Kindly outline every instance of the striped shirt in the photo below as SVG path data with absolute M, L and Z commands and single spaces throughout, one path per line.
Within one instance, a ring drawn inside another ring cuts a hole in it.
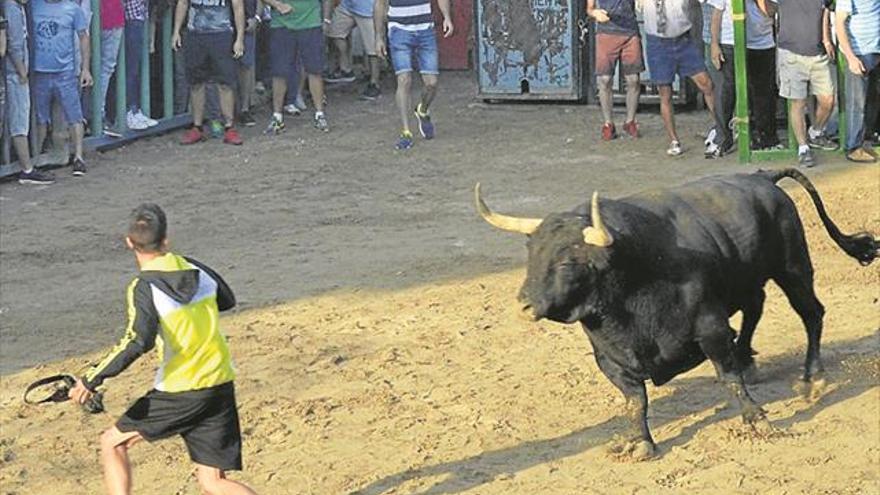
M 388 19 L 388 23 L 389 29 L 393 27 L 409 31 L 418 31 L 426 29 L 433 29 L 434 25 L 430 0 L 389 0 Z
M 873 53 L 880 53 L 880 0 L 837 0 L 837 11 L 850 14 L 847 23 L 847 32 L 854 53 L 858 55 L 865 55 Z

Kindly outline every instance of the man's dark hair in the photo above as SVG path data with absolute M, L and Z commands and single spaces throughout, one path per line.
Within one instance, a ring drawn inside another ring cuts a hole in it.
M 143 203 L 134 209 L 131 214 L 128 232 L 128 236 L 136 249 L 141 252 L 157 252 L 161 251 L 164 240 L 165 241 L 167 233 L 167 224 L 165 212 L 158 205 L 151 203 Z

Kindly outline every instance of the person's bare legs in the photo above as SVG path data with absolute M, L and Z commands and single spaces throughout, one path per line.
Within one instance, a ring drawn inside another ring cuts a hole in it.
M 28 136 L 13 136 L 12 138 L 14 149 L 20 165 L 24 172 L 29 173 L 33 170 L 33 165 L 30 158 L 30 153 L 28 141 Z
M 48 132 L 48 124 L 37 124 L 37 138 L 35 150 L 36 155 L 41 155 L 43 152 L 44 145 Z
M 613 124 L 612 116 L 613 110 L 612 76 L 604 75 L 597 76 L 598 96 L 603 117 L 605 124 Z
M 674 113 L 672 105 L 672 89 L 671 85 L 660 85 L 658 88 L 660 99 L 661 116 L 670 141 L 679 141 L 675 126 Z
M 813 127 L 815 130 L 824 132 L 825 127 L 833 109 L 834 105 L 834 97 L 833 93 L 828 95 L 816 95 L 816 100 L 815 123 Z
M 244 67 L 239 69 L 239 100 L 240 110 L 242 113 L 249 112 L 251 104 L 252 97 L 254 93 L 255 81 L 255 71 L 254 67 Z
M 284 77 L 272 77 L 272 103 L 273 113 L 277 114 L 281 114 L 284 104 L 286 93 L 288 88 L 287 79 Z
M 804 113 L 806 103 L 806 99 L 789 99 L 789 117 L 792 129 L 799 145 L 804 146 L 808 145 Z
M 409 123 L 409 113 L 411 110 L 411 95 L 410 95 L 412 76 L 412 72 L 405 72 L 397 74 L 397 86 L 395 98 L 402 121 L 402 131 L 407 134 L 411 134 Z
M 625 76 L 626 86 L 626 123 L 635 121 L 639 100 L 641 88 L 640 85 L 640 78 L 639 74 L 630 74 Z M 609 88 L 609 94 L 611 93 L 610 86 Z
M 336 48 L 339 54 L 339 60 L 338 58 L 340 72 L 352 72 L 352 56 L 349 44 L 346 38 L 334 38 L 333 41 Z
M 204 118 L 205 101 L 206 97 L 205 88 L 205 84 L 195 84 L 191 86 L 191 107 L 193 119 L 193 126 L 201 128 Z
M 129 495 L 131 491 L 131 469 L 128 457 L 128 449 L 143 439 L 139 432 L 131 432 L 123 433 L 114 426 L 104 432 L 100 437 L 101 455 L 101 462 L 103 466 L 105 485 L 110 495 Z
M 235 93 L 231 87 L 223 84 L 218 84 L 218 90 L 220 102 L 220 108 L 225 122 L 224 123 L 226 127 L 232 127 L 234 123 Z
M 373 55 L 368 55 L 368 64 L 370 72 L 370 83 L 377 86 L 379 85 L 380 73 L 380 69 L 379 60 L 377 56 Z
M 324 86 L 322 74 L 309 74 L 307 75 L 309 87 L 316 113 L 323 112 L 324 106 Z
M 721 122 L 718 117 L 715 111 L 715 99 L 714 86 L 708 72 L 703 71 L 690 77 L 704 98 L 707 110 L 715 123 L 716 130 L 719 134 L 721 138 L 720 144 L 726 141 L 732 141 L 732 134 L 727 122 Z
M 421 75 L 423 86 L 420 102 L 420 111 L 427 114 L 430 106 L 437 93 L 438 76 L 434 74 L 423 74 Z
M 247 486 L 239 482 L 227 479 L 224 471 L 213 467 L 203 465 L 196 463 L 196 474 L 199 485 L 203 493 L 210 495 L 256 495 L 256 492 Z
M 82 121 L 81 121 L 69 127 L 72 129 L 72 138 L 74 143 L 75 155 L 76 158 L 83 159 L 83 150 L 84 128 Z

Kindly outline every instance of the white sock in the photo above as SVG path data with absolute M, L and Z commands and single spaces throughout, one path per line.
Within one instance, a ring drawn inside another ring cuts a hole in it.
M 808 130 L 809 136 L 811 139 L 815 139 L 823 135 L 825 131 L 814 129 L 811 125 Z
M 799 145 L 798 150 L 798 155 L 803 154 L 809 151 L 810 149 L 809 145 L 805 144 L 803 145 Z
M 273 119 L 277 121 L 281 121 L 283 120 L 283 116 L 282 113 L 277 112 L 273 112 Z

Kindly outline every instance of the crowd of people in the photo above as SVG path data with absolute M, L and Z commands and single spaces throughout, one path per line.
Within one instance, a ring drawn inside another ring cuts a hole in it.
M 271 114 L 265 133 L 274 135 L 285 130 L 284 116 L 305 112 L 306 88 L 314 108 L 313 127 L 326 133 L 331 128 L 325 113 L 325 83 L 355 82 L 351 34 L 357 27 L 363 46 L 366 84 L 360 98 L 374 101 L 381 93 L 379 82 L 381 62 L 387 56 L 395 73 L 401 128 L 395 147 L 405 150 L 413 146 L 412 116 L 422 137 L 432 139 L 435 130 L 428 111 L 436 93 L 439 70 L 435 18 L 428 0 L 100 0 L 100 59 L 94 76 L 90 71 L 91 0 L 3 0 L 4 35 L 7 124 L 16 157 L 21 165 L 20 183 L 48 184 L 55 180 L 52 174 L 33 167 L 29 142 L 31 102 L 35 108 L 36 150 L 41 150 L 54 116 L 68 127 L 72 148 L 68 161 L 75 176 L 87 173 L 81 145 L 91 113 L 89 91 L 97 91 L 105 134 L 118 137 L 120 130 L 143 131 L 159 124 L 143 110 L 141 89 L 142 53 L 155 52 L 156 20 L 172 9 L 176 112 L 192 113 L 193 125 L 183 133 L 182 145 L 198 143 L 213 135 L 232 145 L 243 144 L 235 125 L 256 126 L 251 110 L 255 92 L 262 87 L 271 91 Z M 880 65 L 880 2 L 870 0 L 745 0 L 750 140 L 753 149 L 781 148 L 776 121 L 777 96 L 789 100 L 789 119 L 798 143 L 798 162 L 806 167 L 816 165 L 813 149 L 837 149 L 827 125 L 834 121 L 835 105 L 844 105 L 847 126 L 846 157 L 855 162 L 874 162 L 878 158 L 865 137 L 876 123 Z M 694 82 L 714 123 L 705 140 L 705 157 L 718 158 L 734 149 L 736 88 L 732 0 L 696 0 L 702 8 L 704 51 L 693 32 L 692 0 L 585 0 L 587 15 L 596 22 L 594 75 L 604 122 L 600 136 L 606 141 L 618 137 L 613 118 L 613 80 L 618 68 L 626 83 L 626 117 L 621 128 L 626 135 L 639 137 L 637 111 L 646 59 L 659 94 L 661 114 L 669 141 L 667 153 L 675 157 L 685 151 L 675 125 L 672 84 L 676 77 Z M 125 122 L 108 123 L 110 79 L 125 77 Z M 449 0 L 438 1 L 442 36 L 453 34 Z M 413 107 L 410 92 L 413 69 L 420 72 L 423 93 Z M 834 61 L 838 48 L 846 59 L 847 75 L 837 82 Z M 328 71 L 327 48 L 337 53 L 335 69 Z M 845 84 L 846 101 L 836 102 L 836 84 Z M 120 47 L 125 46 L 125 67 L 116 70 Z
M 839 146 L 831 138 L 827 126 L 834 111 L 837 80 L 834 64 L 838 46 L 846 61 L 844 109 L 847 121 L 846 156 L 848 160 L 865 163 L 877 161 L 877 155 L 866 138 L 866 130 L 876 126 L 880 77 L 880 1 L 871 0 L 744 0 L 747 79 L 751 149 L 770 149 L 780 147 L 776 122 L 777 95 L 789 102 L 789 122 L 797 139 L 799 164 L 810 168 L 817 163 L 812 149 L 834 150 Z M 734 148 L 736 90 L 733 9 L 732 0 L 697 0 L 702 9 L 703 41 L 708 50 L 701 50 L 694 35 L 690 0 L 587 0 L 587 15 L 596 21 L 595 70 L 599 99 L 604 119 L 601 135 L 606 141 L 618 135 L 612 119 L 612 79 L 617 66 L 626 83 L 626 119 L 622 128 L 631 138 L 639 135 L 636 113 L 640 92 L 640 74 L 647 58 L 652 84 L 657 85 L 661 103 L 661 114 L 670 143 L 666 154 L 679 156 L 683 149 L 675 124 L 672 102 L 674 76 L 692 81 L 701 93 L 714 124 L 705 141 L 705 157 L 719 158 Z M 644 59 L 637 18 L 639 12 L 644 22 L 645 40 Z M 807 127 L 806 116 L 809 106 L 815 107 Z M 832 24 L 837 40 L 835 45 Z

